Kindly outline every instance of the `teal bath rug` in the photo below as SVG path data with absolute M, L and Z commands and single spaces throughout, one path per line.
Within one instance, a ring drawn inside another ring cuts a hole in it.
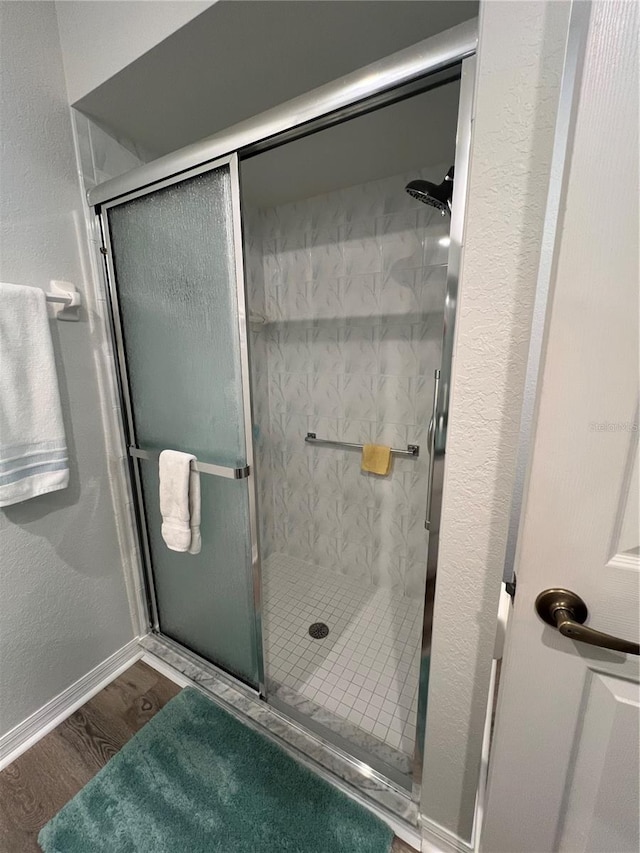
M 38 839 L 44 853 L 389 853 L 393 834 L 385 824 L 302 766 L 275 745 L 246 727 L 194 689 L 187 688 L 166 704 L 41 831 Z

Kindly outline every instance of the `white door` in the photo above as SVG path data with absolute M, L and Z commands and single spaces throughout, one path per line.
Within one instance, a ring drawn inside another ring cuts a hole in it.
M 639 840 L 639 657 L 575 641 L 545 624 L 533 610 L 537 595 L 546 588 L 566 588 L 578 594 L 588 607 L 587 626 L 637 643 L 639 631 L 640 540 L 638 510 L 638 343 L 639 309 L 638 242 L 638 4 L 634 2 L 594 2 L 591 8 L 585 55 L 572 110 L 573 120 L 555 246 L 529 471 L 518 545 L 516 594 L 507 640 L 489 774 L 488 796 L 480 848 L 486 853 L 551 852 L 638 853 Z

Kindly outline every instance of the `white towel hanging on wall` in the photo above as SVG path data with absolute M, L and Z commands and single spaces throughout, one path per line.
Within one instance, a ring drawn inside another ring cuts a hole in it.
M 60 402 L 58 383 L 44 291 L 37 288 L 0 282 L 0 506 L 7 506 L 50 492 L 67 487 L 69 478 L 68 455 Z

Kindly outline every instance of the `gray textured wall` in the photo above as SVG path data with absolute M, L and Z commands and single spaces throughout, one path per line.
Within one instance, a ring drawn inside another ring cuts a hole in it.
M 133 635 L 111 502 L 92 339 L 86 309 L 80 323 L 51 323 L 71 466 L 70 488 L 0 510 L 0 736 L 9 730 L 129 641 Z M 0 111 L 2 154 L 0 177 L 0 280 L 47 289 L 50 278 L 69 279 L 84 291 L 83 239 L 84 227 L 54 3 L 0 3 L 1 62 Z
M 108 2 L 87 2 L 83 0 L 66 0 L 56 3 L 69 103 L 73 103 L 110 78 L 214 3 L 209 0 L 165 0 L 151 3 L 146 0 L 112 0 Z

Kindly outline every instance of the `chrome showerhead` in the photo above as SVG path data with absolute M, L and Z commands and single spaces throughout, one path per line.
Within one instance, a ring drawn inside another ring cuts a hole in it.
M 405 189 L 412 197 L 439 210 L 443 216 L 448 212 L 451 213 L 451 202 L 453 189 L 454 167 L 452 166 L 449 170 L 443 181 L 438 185 L 428 181 L 418 179 L 410 182 Z

